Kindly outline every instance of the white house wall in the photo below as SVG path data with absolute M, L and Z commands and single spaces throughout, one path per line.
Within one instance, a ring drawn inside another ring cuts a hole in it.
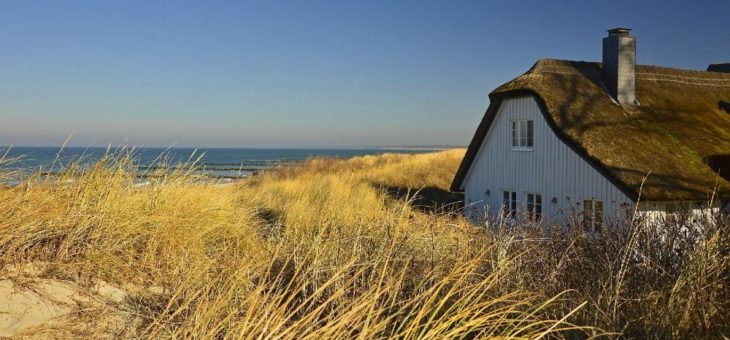
M 720 211 L 720 207 L 718 202 L 714 202 L 710 205 L 708 202 L 698 201 L 671 201 L 669 202 L 641 202 L 638 209 L 641 217 L 650 222 L 661 222 L 665 221 L 669 218 L 685 217 L 690 219 L 694 222 L 700 221 L 713 222 L 715 218 Z M 668 205 L 672 205 L 671 209 Z
M 545 120 L 533 96 L 504 99 L 496 116 L 464 181 L 466 214 L 473 217 L 486 216 L 493 218 L 499 216 L 503 190 L 517 192 L 518 207 L 524 209 L 527 192 L 542 194 L 543 200 L 543 213 L 551 219 L 564 218 L 573 212 L 582 210 L 580 205 L 584 199 L 596 199 L 604 201 L 604 213 L 607 219 L 623 210 L 622 205 L 632 201 L 614 185 L 558 138 Z M 534 146 L 532 151 L 513 151 L 511 141 L 511 120 L 530 119 L 534 121 Z M 554 197 L 558 203 L 551 203 Z

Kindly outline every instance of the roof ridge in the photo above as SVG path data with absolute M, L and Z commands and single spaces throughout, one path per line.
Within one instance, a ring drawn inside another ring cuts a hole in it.
M 704 86 L 727 87 L 730 87 L 730 82 L 727 84 L 721 84 L 709 82 L 695 82 L 679 80 L 672 79 L 652 78 L 643 78 L 642 76 L 641 80 L 648 81 L 656 81 L 671 82 L 675 83 L 691 85 Z
M 730 81 L 730 77 L 708 78 L 695 76 L 675 75 L 662 73 L 652 72 L 640 72 L 638 71 L 634 73 L 637 75 L 658 75 L 666 77 L 674 78 L 689 79 L 701 79 L 707 81 Z
M 704 70 L 688 69 L 662 66 L 650 64 L 636 64 L 637 69 L 636 71 L 638 74 L 640 69 L 655 69 L 659 73 L 663 71 L 672 72 L 691 73 L 695 73 L 699 75 L 713 76 L 723 80 L 730 80 L 730 73 L 715 72 Z M 539 71 L 545 68 L 552 67 L 570 67 L 576 64 L 592 65 L 602 66 L 602 62 L 596 61 L 570 60 L 566 59 L 546 58 L 539 58 L 529 71 Z M 647 70 L 640 73 L 650 73 L 652 71 Z
M 696 77 L 713 77 L 707 79 L 730 80 L 730 73 L 715 72 L 704 70 L 686 69 L 653 65 L 636 64 L 636 73 L 650 73 L 659 74 L 676 77 L 691 77 L 688 75 L 693 75 Z M 681 73 L 679 74 L 670 74 L 670 72 Z

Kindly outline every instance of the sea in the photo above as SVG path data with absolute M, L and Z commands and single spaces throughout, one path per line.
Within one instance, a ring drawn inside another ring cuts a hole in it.
M 97 161 L 109 152 L 127 151 L 133 150 L 134 165 L 141 175 L 159 167 L 170 169 L 178 167 L 190 167 L 195 160 L 194 172 L 205 177 L 229 181 L 253 175 L 270 169 L 291 166 L 314 157 L 338 158 L 343 159 L 367 155 L 378 155 L 386 153 L 404 153 L 411 154 L 432 152 L 445 149 L 448 147 L 407 147 L 355 148 L 151 148 L 116 148 L 86 147 L 0 147 L 0 170 L 14 175 L 14 182 L 36 171 L 52 175 L 61 172 L 71 164 L 76 164 L 83 168 Z

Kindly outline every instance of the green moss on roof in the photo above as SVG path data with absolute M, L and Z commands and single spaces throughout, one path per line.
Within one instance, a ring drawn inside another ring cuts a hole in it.
M 546 117 L 559 135 L 572 144 L 574 148 L 603 170 L 635 198 L 638 194 L 645 176 L 649 174 L 641 192 L 642 199 L 654 200 L 704 199 L 710 196 L 715 188 L 724 196 L 730 195 L 730 182 L 719 177 L 706 163 L 706 157 L 730 153 L 730 112 L 725 112 L 723 104 L 730 102 L 730 74 L 713 72 L 683 70 L 636 65 L 636 96 L 640 106 L 620 106 L 609 95 L 601 83 L 601 63 L 545 59 L 539 61 L 526 73 L 499 87 L 490 95 L 494 98 L 522 91 L 532 92 L 544 102 Z

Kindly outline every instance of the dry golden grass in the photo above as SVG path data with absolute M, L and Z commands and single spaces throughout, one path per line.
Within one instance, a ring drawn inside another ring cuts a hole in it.
M 157 294 L 141 288 L 131 293 L 120 308 L 135 320 L 137 336 L 187 337 L 382 338 L 386 337 L 425 338 L 480 336 L 538 337 L 571 326 L 550 312 L 555 300 L 516 288 L 503 286 L 499 280 L 509 270 L 510 254 L 498 257 L 480 232 L 459 218 L 414 211 L 406 201 L 389 196 L 381 186 L 446 188 L 463 150 L 413 156 L 389 155 L 341 160 L 311 160 L 300 168 L 270 173 L 230 186 L 194 180 L 189 172 L 161 173 L 146 186 L 133 186 L 134 174 L 128 170 L 134 157 L 125 149 L 108 155 L 81 176 L 76 168 L 57 179 L 36 175 L 17 186 L 0 189 L 0 259 L 3 264 L 52 263 L 42 275 L 90 286 L 99 279 L 123 287 L 157 287 Z
M 77 168 L 56 179 L 37 174 L 14 187 L 0 188 L 0 268 L 31 263 L 47 264 L 41 276 L 89 287 L 102 280 L 127 290 L 127 298 L 117 308 L 138 337 L 318 338 L 574 337 L 616 332 L 681 336 L 704 330 L 720 334 L 728 325 L 720 321 L 727 311 L 727 288 L 707 287 L 721 281 L 727 267 L 726 241 L 708 239 L 706 248 L 685 246 L 695 260 L 671 264 L 682 267 L 704 262 L 703 269 L 677 270 L 676 277 L 661 276 L 653 290 L 634 288 L 634 283 L 647 278 L 628 270 L 618 291 L 603 282 L 616 282 L 614 272 L 604 273 L 629 247 L 620 242 L 598 244 L 583 237 L 559 234 L 547 239 L 528 225 L 519 233 L 473 226 L 457 214 L 415 209 L 412 198 L 401 194 L 423 189 L 440 195 L 447 189 L 464 151 L 452 150 L 430 154 L 366 156 L 347 160 L 313 159 L 299 167 L 266 173 L 228 186 L 193 178 L 190 171 L 158 172 L 147 186 L 134 186 L 135 174 L 129 170 L 134 155 L 124 149 L 113 152 L 79 176 Z M 702 327 L 693 317 L 667 318 L 665 313 L 680 310 L 695 311 L 705 308 Z M 96 336 L 110 329 L 70 326 L 75 335 Z M 638 295 L 647 306 L 669 305 L 654 315 L 631 304 Z M 95 325 L 104 314 L 85 313 L 84 323 Z M 722 303 L 702 302 L 709 297 Z

